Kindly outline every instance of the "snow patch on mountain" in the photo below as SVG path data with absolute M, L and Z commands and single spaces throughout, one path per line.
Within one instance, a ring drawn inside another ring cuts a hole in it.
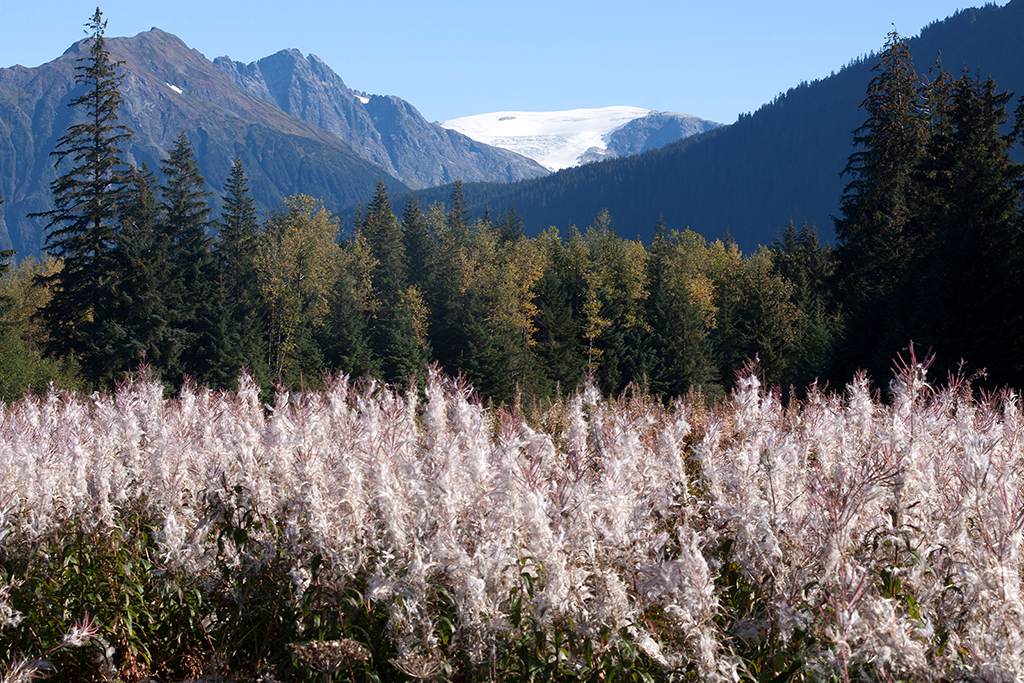
M 606 149 L 607 137 L 610 133 L 633 120 L 652 114 L 652 110 L 627 106 L 612 106 L 600 108 L 585 108 L 565 111 L 545 112 L 506 111 L 463 117 L 441 122 L 440 126 L 457 131 L 477 141 L 513 151 L 533 159 L 550 170 L 556 170 L 580 164 L 582 155 L 592 148 Z
M 183 94 L 183 93 L 182 89 L 176 86 L 169 83 L 165 83 L 168 87 L 169 88 L 179 94 Z

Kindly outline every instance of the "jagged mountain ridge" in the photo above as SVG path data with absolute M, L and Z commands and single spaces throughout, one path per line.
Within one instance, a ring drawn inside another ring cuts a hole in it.
M 322 61 L 289 50 L 262 61 L 267 71 L 280 71 L 268 79 L 236 68 L 233 75 L 227 59 L 216 65 L 174 35 L 155 28 L 132 37 L 105 39 L 112 58 L 121 62 L 123 103 L 119 111 L 121 121 L 135 132 L 125 151 L 127 162 L 156 169 L 183 129 L 190 138 L 214 205 L 218 205 L 222 185 L 235 158 L 242 158 L 259 211 L 273 210 L 283 197 L 300 192 L 321 198 L 333 213 L 371 198 L 378 179 L 384 180 L 390 192 L 399 193 L 410 188 L 395 177 L 400 174 L 447 183 L 461 177 L 473 180 L 506 180 L 546 175 L 544 168 L 519 155 L 486 146 L 426 122 L 411 105 L 398 98 L 370 97 L 364 105 Z M 0 68 L 0 197 L 0 248 L 13 248 L 23 255 L 40 253 L 45 245 L 45 220 L 27 216 L 52 208 L 50 184 L 57 176 L 50 153 L 78 113 L 65 105 L 83 91 L 74 84 L 76 60 L 88 53 L 85 40 L 73 44 L 61 57 L 38 67 Z M 325 98 L 333 94 L 335 102 L 355 98 L 359 106 L 347 129 L 339 128 L 340 115 L 331 121 Z M 278 99 L 313 120 L 308 122 L 281 109 Z M 314 93 L 299 106 L 298 92 Z M 308 72 L 324 83 L 317 92 Z M 417 167 L 432 167 L 435 176 L 417 171 Z M 373 163 L 374 153 L 385 165 Z
M 614 158 L 636 154 L 663 147 L 683 139 L 720 127 L 725 124 L 714 122 L 694 116 L 672 112 L 654 112 L 634 120 L 615 130 L 609 136 L 605 157 Z
M 327 207 L 336 212 L 353 203 L 368 201 L 381 176 L 394 192 L 407 187 L 358 155 L 340 137 L 288 115 L 277 106 L 244 91 L 202 55 L 171 34 L 155 29 L 129 38 L 108 38 L 106 43 L 112 58 L 121 62 L 123 103 L 119 111 L 120 121 L 135 132 L 125 151 L 128 162 L 138 165 L 145 163 L 155 170 L 183 129 L 188 135 L 215 203 L 235 157 L 243 160 L 260 211 L 270 210 L 285 196 L 301 192 L 323 198 Z M 65 105 L 83 91 L 74 84 L 76 60 L 88 53 L 86 41 L 76 42 L 59 58 L 33 69 L 18 66 L 0 70 L 0 192 L 7 200 L 0 207 L 0 247 L 17 249 L 22 255 L 39 253 L 45 245 L 44 220 L 27 216 L 51 208 L 50 182 L 57 176 L 50 153 L 75 116 L 81 115 Z
M 232 78 L 237 85 L 253 95 L 276 104 L 285 112 L 328 131 L 347 141 L 361 157 L 379 165 L 411 187 L 420 188 L 449 183 L 459 178 L 467 182 L 482 181 L 508 182 L 545 176 L 549 171 L 519 154 L 480 143 L 460 133 L 429 122 L 409 103 L 399 97 L 374 95 L 365 98 L 349 88 L 329 66 L 314 54 L 305 58 L 299 50 L 287 49 L 247 65 L 220 56 L 213 62 Z

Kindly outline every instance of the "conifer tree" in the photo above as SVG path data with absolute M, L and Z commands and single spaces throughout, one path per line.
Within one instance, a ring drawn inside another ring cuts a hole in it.
M 449 198 L 450 206 L 447 216 L 447 228 L 457 234 L 463 233 L 469 230 L 471 219 L 471 213 L 468 208 L 465 197 L 463 181 L 460 177 L 454 184 Z
M 377 184 L 372 201 L 366 208 L 361 224 L 361 229 L 370 248 L 372 256 L 377 262 L 373 275 L 374 288 L 383 301 L 392 301 L 405 286 L 407 281 L 407 268 L 404 243 L 401 226 L 393 211 L 386 187 L 382 179 Z
M 77 60 L 75 86 L 84 90 L 69 103 L 77 120 L 58 141 L 53 153 L 58 172 L 67 163 L 71 164 L 51 185 L 55 208 L 39 215 L 48 219 L 47 250 L 63 259 L 63 268 L 42 282 L 52 288 L 53 296 L 40 314 L 50 331 L 48 353 L 76 357 L 89 381 L 96 381 L 104 371 L 103 361 L 96 357 L 105 355 L 103 348 L 111 321 L 110 300 L 117 273 L 113 253 L 118 207 L 123 185 L 123 165 L 120 148 L 133 133 L 118 121 L 118 109 L 122 102 L 119 87 L 122 79 L 105 46 L 104 35 L 106 22 L 98 8 L 87 25 L 91 33 L 88 43 L 88 55 Z
M 568 279 L 565 250 L 556 230 L 552 228 L 536 238 L 541 242 L 541 248 L 546 254 L 544 271 L 538 283 L 537 306 L 538 310 L 535 352 L 541 376 L 540 391 L 549 396 L 571 393 L 584 379 L 586 363 L 584 348 L 580 345 L 581 334 L 580 325 L 574 314 Z
M 183 331 L 173 326 L 164 296 L 170 275 L 167 266 L 167 243 L 156 231 L 158 217 L 157 180 L 147 166 L 130 169 L 119 209 L 120 227 L 115 239 L 118 277 L 112 304 L 114 323 L 110 326 L 109 353 L 105 361 L 106 370 L 102 378 L 105 383 L 112 383 L 145 363 L 158 378 L 175 366 L 182 349 Z
M 798 231 L 791 220 L 782 234 L 771 245 L 773 265 L 777 274 L 792 285 L 792 300 L 795 308 L 794 337 L 785 383 L 802 389 L 817 379 L 826 380 L 838 334 L 840 322 L 834 307 L 831 290 L 831 248 L 820 243 L 816 230 L 806 224 Z
M 237 158 L 224 185 L 223 206 L 219 222 L 219 237 L 213 245 L 218 275 L 216 295 L 223 303 L 226 315 L 222 357 L 224 365 L 218 370 L 220 383 L 229 383 L 245 367 L 258 376 L 268 375 L 269 370 L 266 366 L 266 324 L 258 282 L 256 265 L 259 228 L 255 207 L 242 161 Z
M 438 236 L 437 258 L 431 271 L 431 279 L 426 298 L 430 310 L 429 327 L 430 348 L 444 369 L 451 373 L 463 373 L 471 380 L 476 390 L 487 396 L 497 396 L 500 391 L 510 396 L 511 392 L 504 372 L 502 355 L 487 320 L 488 310 L 483 289 L 482 274 L 494 256 L 497 241 L 494 227 L 477 221 L 473 226 L 462 223 L 466 215 L 460 210 L 450 209 L 445 216 L 443 206 L 435 205 L 428 216 L 428 223 L 444 222 L 436 228 Z
M 916 170 L 922 158 L 929 132 L 928 92 L 914 69 L 906 40 L 894 32 L 889 36 L 862 106 L 867 111 L 868 119 L 855 133 L 854 142 L 858 149 L 850 157 L 844 173 L 852 176 L 841 200 L 841 216 L 834 221 L 840 246 L 836 250 L 838 293 L 844 310 L 847 333 L 842 354 L 854 367 L 842 368 L 847 373 L 859 365 L 867 365 L 874 375 L 886 372 L 889 361 L 899 350 L 878 343 L 900 318 L 899 286 L 904 277 L 906 267 L 919 252 L 921 242 L 912 235 L 910 221 L 919 207 L 920 188 L 916 180 Z
M 381 179 L 377 185 L 374 196 L 363 217 L 361 229 L 375 264 L 372 277 L 375 305 L 370 326 L 370 340 L 374 355 L 378 360 L 383 379 L 390 383 L 400 383 L 423 371 L 427 361 L 425 341 L 417 332 L 417 319 L 422 313 L 422 296 L 418 288 L 409 284 L 402 227 L 394 213 L 384 184 Z
M 373 307 L 372 277 L 373 262 L 364 236 L 358 232 L 354 236 L 342 243 L 339 249 L 338 277 L 329 294 L 329 309 L 322 326 L 315 328 L 314 334 L 327 366 L 353 377 L 379 376 L 380 370 L 371 350 L 367 325 Z
M 713 360 L 710 334 L 717 325 L 716 289 L 710 277 L 709 246 L 704 238 L 691 231 L 666 233 L 659 221 L 651 246 L 649 267 L 650 295 L 647 302 L 648 318 L 652 336 L 655 361 L 649 385 L 652 392 L 670 398 L 682 395 L 692 388 L 700 388 L 708 397 L 720 393 L 718 369 Z
M 426 218 L 423 213 L 419 203 L 414 196 L 410 195 L 407 200 L 402 215 L 402 232 L 408 272 L 409 283 L 418 287 L 425 292 L 430 277 L 429 272 L 434 259 L 434 251 L 436 244 L 427 227 Z
M 168 264 L 172 277 L 165 290 L 173 325 L 184 332 L 185 344 L 176 367 L 172 367 L 170 378 L 177 384 L 185 374 L 200 382 L 210 381 L 213 369 L 219 365 L 222 349 L 224 311 L 222 304 L 214 295 L 215 268 L 208 231 L 211 210 L 207 199 L 212 193 L 204 189 L 205 181 L 200 172 L 186 133 L 182 131 L 168 157 L 160 163 L 164 181 L 161 191 L 161 216 L 158 231 L 167 244 Z
M 518 215 L 514 205 L 507 210 L 498 223 L 499 234 L 501 242 L 507 242 L 514 241 L 524 236 L 525 228 L 523 221 Z
M 994 384 L 1024 381 L 1022 309 L 1024 264 L 1020 234 L 1024 166 L 1009 157 L 1015 134 L 1003 134 L 1010 94 L 998 91 L 992 78 L 983 82 L 966 74 L 952 83 L 946 121 L 933 136 L 919 175 L 929 201 L 922 209 L 920 234 L 928 236 L 927 250 L 908 277 L 907 287 L 914 286 L 917 305 L 907 319 L 912 327 L 907 333 L 916 341 L 933 347 L 947 370 L 956 370 L 962 360 L 967 363 L 964 370 L 987 368 Z

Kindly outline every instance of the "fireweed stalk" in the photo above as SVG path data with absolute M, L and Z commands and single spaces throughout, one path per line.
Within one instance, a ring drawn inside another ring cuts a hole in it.
M 283 553 L 291 566 L 283 593 L 300 600 L 315 573 L 327 586 L 357 587 L 367 602 L 387 610 L 389 636 L 397 656 L 454 662 L 478 672 L 495 672 L 495 650 L 513 632 L 520 609 L 533 623 L 591 640 L 599 654 L 624 637 L 661 671 L 691 671 L 705 679 L 730 679 L 753 668 L 752 652 L 782 651 L 799 641 L 802 670 L 815 677 L 935 680 L 954 676 L 1006 682 L 1024 677 L 1024 616 L 1020 580 L 1023 519 L 1024 424 L 1018 399 L 1010 393 L 977 401 L 962 378 L 936 389 L 926 382 L 927 363 L 912 358 L 898 367 L 888 404 L 873 399 L 867 378 L 858 375 L 840 395 L 811 389 L 803 403 L 783 406 L 777 393 L 763 390 L 753 369 L 742 374 L 731 400 L 708 412 L 680 399 L 669 408 L 644 396 L 608 400 L 588 386 L 562 406 L 550 434 L 537 431 L 516 414 L 484 409 L 466 385 L 430 371 L 424 397 L 337 377 L 322 392 L 279 393 L 272 408 L 261 405 L 252 379 L 241 377 L 238 392 L 215 393 L 187 385 L 176 399 L 163 399 L 160 385 L 144 378 L 92 398 L 58 391 L 3 407 L 0 417 L 0 549 L 5 557 L 69 524 L 90 532 L 118 524 L 122 510 L 139 508 L 156 523 L 161 564 L 193 575 L 215 577 L 226 569 L 264 566 Z M 758 599 L 745 614 L 730 613 L 726 566 L 738 567 L 742 582 Z M 2 629 L 22 629 L 34 617 L 11 606 L 12 583 L 0 589 Z M 439 591 L 449 598 L 451 633 L 439 632 Z M 226 527 L 245 530 L 244 537 L 217 533 Z

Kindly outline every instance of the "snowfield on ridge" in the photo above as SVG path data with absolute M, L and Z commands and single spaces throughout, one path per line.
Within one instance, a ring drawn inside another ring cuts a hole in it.
M 610 106 L 599 108 L 586 108 L 549 112 L 503 111 L 463 117 L 441 122 L 442 127 L 455 130 L 477 141 L 516 152 L 532 159 L 549 169 L 555 171 L 600 158 L 605 154 L 611 134 L 632 121 L 661 112 L 632 106 Z

